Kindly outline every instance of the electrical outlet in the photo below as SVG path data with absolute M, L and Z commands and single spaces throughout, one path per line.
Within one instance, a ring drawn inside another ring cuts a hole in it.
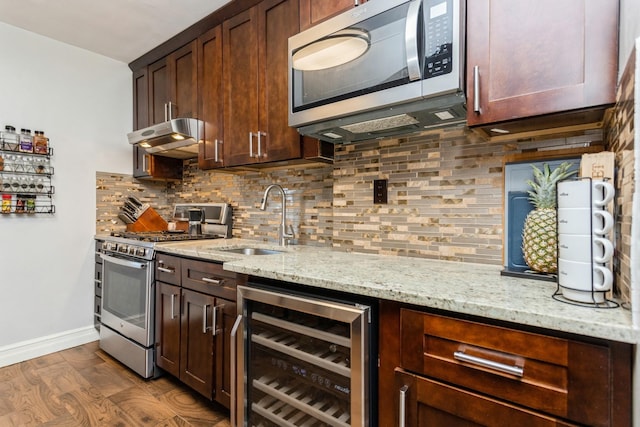
M 374 180 L 373 191 L 373 204 L 387 204 L 388 200 L 387 181 L 386 179 L 378 179 Z

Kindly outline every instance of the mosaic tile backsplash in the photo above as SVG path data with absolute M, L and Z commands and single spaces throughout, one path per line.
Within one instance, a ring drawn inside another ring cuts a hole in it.
M 431 131 L 408 137 L 336 146 L 334 164 L 229 173 L 197 170 L 196 161 L 185 162 L 184 179 L 179 183 L 157 183 L 134 180 L 131 176 L 101 172 L 97 173 L 97 232 L 102 233 L 126 228 L 117 217 L 118 209 L 128 194 L 134 194 L 143 201 L 149 203 L 166 219 L 170 218 L 172 204 L 184 202 L 228 202 L 234 209 L 233 236 L 276 242 L 282 204 L 277 194 L 272 192 L 266 212 L 259 209 L 264 190 L 271 183 L 281 184 L 287 192 L 287 223 L 292 224 L 299 244 L 330 246 L 340 250 L 421 257 L 501 265 L 502 259 L 503 219 L 503 156 L 537 148 L 564 148 L 586 143 L 603 144 L 602 130 L 595 130 L 555 139 L 493 142 L 485 141 L 464 127 L 455 127 Z M 373 179 L 386 179 L 388 183 L 388 204 L 373 204 Z

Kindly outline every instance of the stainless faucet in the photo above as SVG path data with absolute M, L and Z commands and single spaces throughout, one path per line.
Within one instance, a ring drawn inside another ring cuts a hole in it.
M 290 232 L 287 231 L 286 222 L 286 195 L 284 189 L 280 185 L 276 184 L 270 184 L 266 189 L 263 196 L 260 209 L 264 211 L 266 209 L 268 197 L 270 191 L 275 188 L 280 192 L 282 200 L 282 207 L 281 222 L 279 227 L 278 234 L 279 242 L 280 246 L 288 246 L 289 240 L 296 238 L 293 232 L 293 228 L 289 225 Z

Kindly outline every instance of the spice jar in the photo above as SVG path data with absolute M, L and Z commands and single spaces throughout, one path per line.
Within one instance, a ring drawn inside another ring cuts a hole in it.
M 2 133 L 2 138 L 4 145 L 4 149 L 11 151 L 17 151 L 18 146 L 19 142 L 19 137 L 15 130 L 14 126 L 7 125 Z
M 31 130 L 27 129 L 21 129 L 20 139 L 19 146 L 19 151 L 22 152 L 33 153 L 33 138 L 31 134 Z
M 23 213 L 25 210 L 26 199 L 24 195 L 17 194 L 16 208 L 15 211 L 17 213 Z
M 44 154 L 44 155 L 48 154 L 48 138 L 44 136 L 44 131 L 34 131 L 35 135 L 33 138 L 33 152 L 36 154 Z
M 33 213 L 35 212 L 36 200 L 36 196 L 34 195 L 27 195 L 25 204 L 26 209 L 27 213 Z
M 1 213 L 9 213 L 11 212 L 12 200 L 12 195 L 8 194 L 3 194 L 2 197 Z

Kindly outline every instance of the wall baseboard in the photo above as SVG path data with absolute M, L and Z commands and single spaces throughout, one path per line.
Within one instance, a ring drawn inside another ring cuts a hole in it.
M 99 339 L 99 335 L 96 329 L 92 325 L 86 327 L 75 329 L 30 340 L 23 341 L 18 343 L 0 347 L 0 368 L 31 359 L 91 342 Z

